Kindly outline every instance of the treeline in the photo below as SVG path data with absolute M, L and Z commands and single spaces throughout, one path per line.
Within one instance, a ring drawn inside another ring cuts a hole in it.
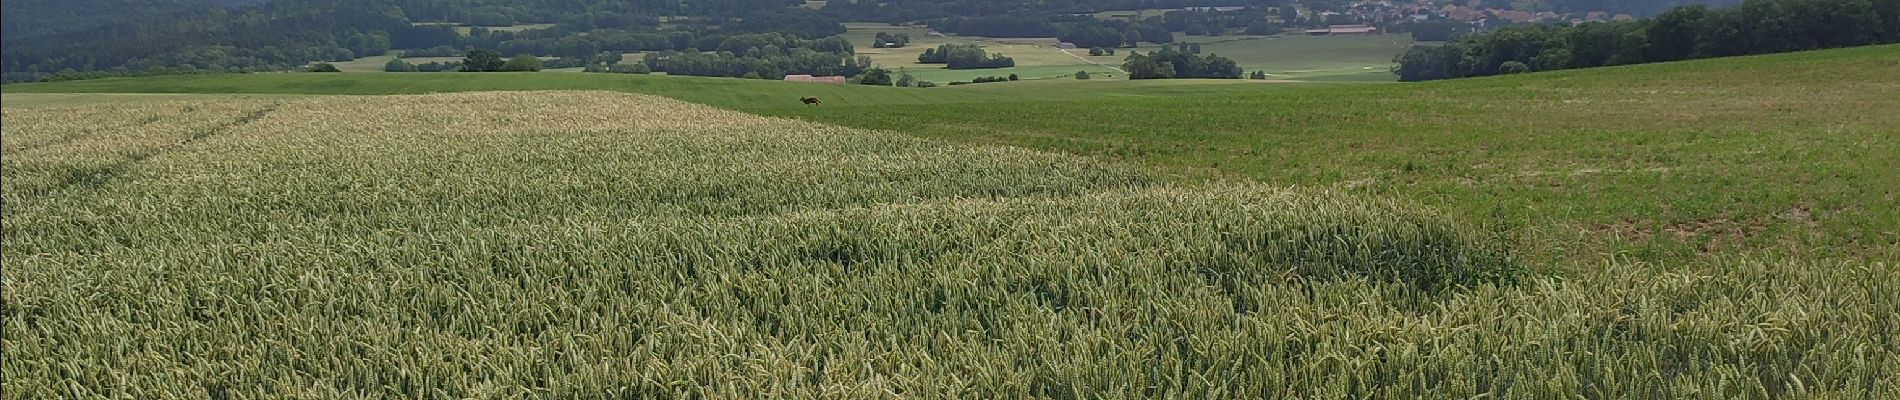
M 1170 43 L 1174 41 L 1173 33 L 1166 27 L 1162 18 L 1158 16 L 1139 21 L 1083 19 L 1059 23 L 1043 18 L 1011 16 L 994 17 L 952 18 L 929 22 L 932 28 L 943 32 L 967 36 L 1004 37 L 1055 37 L 1064 42 L 1071 42 L 1080 47 L 1115 47 L 1134 46 L 1137 42 Z
M 1186 78 L 1236 79 L 1242 76 L 1242 69 L 1231 59 L 1214 55 L 1201 56 L 1187 51 L 1178 51 L 1172 47 L 1164 47 L 1159 51 L 1145 55 L 1138 52 L 1131 52 L 1122 67 L 1128 72 L 1130 79 L 1163 79 Z
M 1245 30 L 1251 34 L 1273 34 L 1279 32 L 1280 25 L 1264 21 L 1243 21 L 1242 14 L 1253 14 L 1259 11 L 1244 10 L 1232 12 L 1214 12 L 1175 11 L 1163 16 L 1154 16 L 1138 20 L 1081 18 L 1044 18 L 1013 16 L 949 18 L 930 22 L 931 27 L 940 31 L 968 36 L 1005 37 L 1055 37 L 1064 42 L 1071 42 L 1080 47 L 1114 47 L 1135 46 L 1138 42 L 1169 43 L 1175 41 L 1174 32 L 1180 31 L 1190 35 L 1217 36 L 1226 34 L 1236 29 Z
M 818 76 L 857 76 L 873 64 L 868 56 L 851 56 L 832 53 L 820 53 L 800 49 L 784 54 L 757 56 L 749 56 L 726 52 L 705 53 L 689 52 L 674 52 L 648 53 L 643 60 L 653 72 L 664 72 L 671 75 L 733 77 L 755 79 L 781 79 L 787 74 L 806 74 Z
M 696 16 L 723 17 L 748 15 L 758 11 L 785 8 L 801 4 L 803 0 L 394 0 L 404 13 L 417 21 L 458 23 L 482 26 L 503 26 L 521 23 L 565 23 L 579 20 L 610 21 L 621 19 L 640 19 L 664 16 Z
M 1169 31 L 1180 32 L 1189 36 L 1219 36 L 1235 30 L 1246 30 L 1251 27 L 1256 30 L 1262 31 L 1271 26 L 1266 20 L 1269 15 L 1275 15 L 1269 7 L 1248 7 L 1243 9 L 1228 11 L 1202 10 L 1177 10 L 1164 13 L 1161 20 L 1162 25 Z M 1295 9 L 1287 5 L 1276 5 L 1279 9 L 1291 11 Z
M 458 54 L 474 48 L 496 49 L 506 54 L 528 53 L 543 56 L 582 58 L 601 51 L 654 51 L 710 48 L 731 35 L 764 32 L 790 33 L 806 37 L 832 36 L 845 31 L 837 19 L 811 10 L 780 7 L 790 3 L 781 0 L 611 1 L 276 0 L 245 7 L 221 8 L 202 0 L 151 0 L 122 5 L 106 0 L 11 0 L 4 2 L 6 40 L 0 50 L 5 82 L 33 81 L 53 76 L 137 75 L 171 71 L 248 71 L 291 70 L 312 62 L 337 61 L 384 54 L 393 49 L 421 49 Z M 465 36 L 452 25 L 423 22 L 457 21 L 460 15 L 503 4 L 536 16 L 531 22 L 554 21 L 553 27 L 516 32 L 473 28 Z M 661 31 L 653 15 L 661 10 L 684 10 L 690 16 Z M 639 9 L 639 4 L 670 6 Z
M 974 18 L 1012 16 L 1036 18 L 1065 16 L 1109 11 L 1225 7 L 1247 7 L 1251 13 L 1271 12 L 1290 22 L 1300 19 L 1292 6 L 1296 2 L 1285 0 L 1070 0 L 1048 1 L 994 0 L 856 0 L 828 2 L 822 11 L 849 21 L 871 21 L 895 23 L 953 18 Z M 1598 11 L 1649 15 L 1677 6 L 1697 4 L 1723 5 L 1736 4 L 1738 0 L 1483 0 L 1478 2 L 1457 2 L 1463 5 L 1530 11 L 1553 11 L 1561 13 Z M 1183 25 L 1173 26 L 1171 30 L 1194 35 L 1202 30 L 1188 31 L 1195 22 L 1211 32 L 1221 25 L 1235 29 L 1241 29 L 1265 19 L 1242 15 L 1234 18 L 1238 23 L 1222 18 L 1218 20 L 1181 18 Z M 1296 3 L 1313 14 L 1330 11 L 1343 13 L 1350 10 L 1356 2 L 1351 0 L 1303 0 Z M 1348 23 L 1317 16 L 1306 23 L 1321 25 L 1331 22 Z M 1255 28 L 1255 32 L 1264 32 L 1269 27 L 1263 24 Z M 1341 14 L 1334 17 L 1346 18 L 1351 16 Z
M 201 70 L 197 69 L 185 70 L 178 70 L 161 68 L 147 70 L 129 71 L 88 71 L 82 72 L 72 71 L 50 74 L 40 77 L 37 81 L 51 82 L 94 79 L 118 77 L 135 77 L 173 75 L 216 74 L 260 72 L 261 71 L 237 70 Z
M 1543 25 L 1509 27 L 1491 32 L 1471 35 L 1442 46 L 1415 46 L 1399 56 L 1394 70 L 1402 81 L 1418 81 L 1529 72 L 1771 53 L 1900 42 L 1900 0 L 1750 0 L 1736 7 L 1714 9 L 1699 5 L 1674 8 L 1652 18 L 1623 22 L 1592 22 L 1573 26 Z
M 582 57 L 566 57 L 549 60 L 542 60 L 524 53 L 504 61 L 500 52 L 488 49 L 469 50 L 460 62 L 412 64 L 398 58 L 385 64 L 385 72 L 453 72 L 536 71 L 544 69 L 583 67 L 588 72 L 634 73 L 663 72 L 674 75 L 709 76 L 760 79 L 780 79 L 789 74 L 806 74 L 824 76 L 859 76 L 874 65 L 869 56 L 856 56 L 850 43 L 841 36 L 810 40 L 774 33 L 730 35 L 711 50 L 660 51 L 646 53 L 641 60 L 625 61 L 620 53 L 604 52 Z
M 462 61 L 442 62 L 438 61 L 412 64 L 402 58 L 395 58 L 384 64 L 384 72 L 506 72 L 535 71 L 546 69 L 580 68 L 584 67 L 604 69 L 607 65 L 614 65 L 621 62 L 625 56 L 618 53 L 601 53 L 593 57 L 585 58 L 560 58 L 545 60 L 526 54 L 520 54 L 506 61 L 501 61 L 501 53 L 487 49 L 477 49 L 466 52 Z
M 1716 6 L 1727 6 L 1741 3 L 1741 0 L 1536 0 L 1520 3 L 1500 2 L 1508 6 L 1524 5 L 1527 10 L 1549 10 L 1563 13 L 1597 11 L 1613 13 L 1627 13 L 1639 16 L 1651 16 L 1675 7 L 1695 5 Z
M 941 32 L 966 36 L 1005 37 L 1049 37 L 1056 36 L 1060 30 L 1055 23 L 1043 17 L 1028 16 L 1004 15 L 1002 16 L 970 17 L 956 17 L 934 20 L 927 23 L 931 28 Z
M 651 71 L 677 75 L 736 77 L 760 79 L 780 79 L 787 74 L 805 74 L 823 76 L 857 76 L 874 65 L 868 56 L 857 56 L 848 40 L 837 36 L 810 40 L 774 33 L 730 35 L 709 53 L 697 50 L 650 52 L 645 54 L 642 61 Z
M 871 21 L 895 23 L 932 20 L 956 17 L 1035 16 L 1067 15 L 1119 10 L 1174 9 L 1193 7 L 1253 6 L 1270 7 L 1285 4 L 1285 0 L 1071 0 L 1049 1 L 995 0 L 857 0 L 829 2 L 821 11 L 851 21 Z
M 455 53 L 474 48 L 492 48 L 506 54 L 524 53 L 555 57 L 586 57 L 599 52 L 623 52 L 686 51 L 742 51 L 755 47 L 810 47 L 818 51 L 852 53 L 852 45 L 844 38 L 831 35 L 819 35 L 824 39 L 808 40 L 800 38 L 813 36 L 774 32 L 762 33 L 724 33 L 716 31 L 690 31 L 634 32 L 604 29 L 578 33 L 561 31 L 487 32 L 478 28 L 464 41 L 461 49 L 438 47 L 423 50 L 430 54 L 447 51 Z M 406 56 L 424 54 L 405 52 Z
M 1280 33 L 1283 24 L 1266 21 L 1271 13 L 1295 10 L 1290 6 L 1275 8 L 1260 6 L 1220 12 L 1212 9 L 1170 11 L 1160 15 L 1134 20 L 1118 18 L 1099 19 L 1089 15 L 1061 15 L 1050 17 L 1014 15 L 945 18 L 930 21 L 928 25 L 939 31 L 968 36 L 1007 37 L 1055 37 L 1062 41 L 1073 43 L 1080 47 L 1114 47 L 1135 46 L 1138 42 L 1169 43 L 1174 42 L 1174 31 L 1193 36 L 1218 36 L 1237 31 L 1263 35 Z
M 1081 47 L 1134 47 L 1140 42 L 1161 43 L 1171 43 L 1176 39 L 1160 17 L 1152 17 L 1141 21 L 1111 20 L 1090 20 L 1065 24 L 1057 38 L 1064 42 L 1069 42 Z
M 971 44 L 945 44 L 933 49 L 926 49 L 918 56 L 918 62 L 928 64 L 946 64 L 947 69 L 976 69 L 1007 68 L 1015 66 L 1015 62 L 1012 58 L 999 54 L 989 54 L 977 45 Z
M 906 47 L 911 39 L 908 33 L 899 33 L 893 34 L 885 32 L 877 32 L 874 37 L 873 48 L 897 48 Z
M 332 0 L 342 4 L 330 5 L 312 0 L 281 0 L 247 8 L 192 8 L 190 1 L 165 2 L 162 10 L 130 6 L 153 14 L 136 16 L 115 11 L 118 5 L 94 0 L 76 0 L 72 2 L 5 1 L 6 39 L 0 49 L 7 81 L 31 80 L 53 74 L 103 71 L 109 74 L 146 74 L 164 70 L 187 71 L 244 71 L 289 69 L 314 61 L 335 61 L 380 54 L 411 40 L 413 27 L 393 5 L 369 0 Z
M 385 63 L 384 72 L 458 72 L 463 70 L 463 62 L 438 62 L 434 61 L 426 63 L 410 63 L 400 58 L 397 58 Z

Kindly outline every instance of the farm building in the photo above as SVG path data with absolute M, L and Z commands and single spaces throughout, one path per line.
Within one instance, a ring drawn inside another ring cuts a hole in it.
M 1313 36 L 1338 35 L 1354 35 L 1375 34 L 1379 33 L 1378 28 L 1365 25 L 1332 25 L 1327 28 L 1313 29 L 1306 30 L 1305 34 Z
M 1062 49 L 1076 49 L 1077 45 L 1073 43 L 1069 42 L 1059 42 L 1058 47 Z
M 787 82 L 803 82 L 826 83 L 843 84 L 848 82 L 844 76 L 822 76 L 804 75 L 787 75 L 782 79 Z

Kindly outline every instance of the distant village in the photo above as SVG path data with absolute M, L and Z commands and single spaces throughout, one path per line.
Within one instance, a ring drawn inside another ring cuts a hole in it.
M 1546 11 L 1537 12 L 1487 7 L 1482 0 L 1457 0 L 1448 2 L 1429 0 L 1401 1 L 1380 0 L 1352 2 L 1340 10 L 1313 10 L 1302 7 L 1297 21 L 1284 20 L 1278 15 L 1269 16 L 1267 20 L 1284 24 L 1290 33 L 1302 33 L 1313 36 L 1342 35 L 1365 35 L 1387 33 L 1388 28 L 1404 28 L 1394 26 L 1414 22 L 1441 21 L 1462 22 L 1470 25 L 1470 29 L 1481 31 L 1510 25 L 1564 23 L 1574 25 L 1589 22 L 1602 22 L 1632 20 L 1637 19 L 1631 14 L 1594 11 L 1561 13 Z M 1217 7 L 1185 7 L 1177 10 L 1204 12 L 1237 12 L 1248 8 L 1239 6 Z

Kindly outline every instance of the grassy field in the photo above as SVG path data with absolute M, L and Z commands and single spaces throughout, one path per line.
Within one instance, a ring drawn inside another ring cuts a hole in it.
M 362 57 L 349 61 L 332 63 L 341 71 L 346 73 L 361 72 L 383 72 L 387 63 L 398 55 L 393 53 L 379 56 Z M 425 63 L 429 61 L 418 58 L 412 58 L 404 60 L 407 62 L 416 63 Z M 454 61 L 460 61 L 459 58 Z
M 1160 48 L 1155 44 L 1146 44 L 1138 48 L 1121 49 L 1113 56 L 1088 56 L 1088 49 L 1075 49 L 1066 54 L 1056 46 L 1054 38 L 1028 38 L 1006 39 L 963 37 L 935 37 L 927 35 L 928 28 L 916 26 L 895 26 L 877 23 L 850 23 L 846 35 L 861 54 L 870 56 L 879 65 L 893 69 L 904 68 L 919 78 L 938 82 L 965 81 L 982 76 L 1005 76 L 1013 72 L 1024 77 L 1048 78 L 1074 74 L 1078 70 L 1107 73 L 1117 72 L 1103 65 L 1120 67 L 1129 51 L 1153 52 Z M 1247 71 L 1262 70 L 1274 75 L 1274 79 L 1329 81 L 1395 81 L 1397 77 L 1389 72 L 1393 59 L 1412 43 L 1408 35 L 1340 36 L 1309 37 L 1305 36 L 1236 36 L 1204 37 L 1177 35 L 1179 42 L 1203 43 L 1203 52 L 1217 54 L 1233 59 Z M 1015 68 L 979 70 L 947 70 L 938 65 L 916 63 L 916 58 L 925 48 L 933 48 L 942 44 L 978 44 L 990 51 L 1009 55 L 1018 62 Z M 893 49 L 877 49 L 872 47 L 876 32 L 907 33 L 914 39 L 907 47 Z
M 1188 43 L 1201 43 L 1203 54 L 1216 54 L 1233 59 L 1246 71 L 1262 70 L 1270 74 L 1273 79 L 1312 80 L 1396 81 L 1397 77 L 1390 72 L 1395 57 L 1409 47 L 1413 41 L 1405 34 L 1359 36 L 1308 36 L 1290 35 L 1268 36 L 1208 37 L 1180 36 L 1177 41 Z M 1120 49 L 1117 56 L 1089 57 L 1099 62 L 1119 64 L 1128 50 L 1146 52 L 1159 51 L 1159 46 L 1150 44 L 1133 49 Z
M 1900 45 L 1403 85 L 1281 84 L 1205 81 L 1041 81 L 912 90 L 722 79 L 554 74 L 272 74 L 119 79 L 4 86 L 3 221 L 5 397 L 798 397 L 1065 398 L 1128 397 L 1885 398 L 1900 395 L 1900 318 L 1900 157 L 1900 97 Z M 546 89 L 604 89 L 665 95 L 693 102 L 605 92 L 488 92 L 407 96 L 317 96 Z M 827 103 L 809 108 L 791 100 L 815 92 Z
M 1072 79 L 1077 71 L 1087 71 L 1098 79 L 1105 79 L 1109 76 L 1125 76 L 1116 70 L 1107 67 L 1083 65 L 1055 65 L 1053 66 L 1020 66 L 1012 68 L 1000 69 L 949 70 L 936 68 L 895 70 L 894 73 L 909 73 L 921 80 L 929 80 L 940 84 L 956 81 L 970 81 L 982 77 L 1006 77 L 1011 74 L 1016 74 L 1022 79 L 1032 80 L 1055 79 Z
M 1026 77 L 1051 78 L 1063 75 L 1064 70 L 1069 76 L 1080 70 L 1115 72 L 1109 68 L 1093 65 L 1081 59 L 1065 54 L 1055 47 L 1055 40 L 1050 38 L 1028 39 L 999 39 L 931 36 L 926 33 L 930 30 L 919 26 L 894 26 L 878 23 L 849 23 L 844 37 L 852 41 L 859 54 L 871 57 L 877 65 L 894 70 L 902 69 L 921 79 L 942 83 L 954 81 L 966 81 L 985 76 L 1006 76 L 1013 73 Z M 943 44 L 976 44 L 984 47 L 986 51 L 1008 55 L 1016 61 L 1018 67 L 1008 68 L 972 70 L 950 70 L 939 64 L 920 64 L 916 59 L 926 48 L 934 48 Z M 873 48 L 875 35 L 879 32 L 909 34 L 913 39 L 905 48 Z
M 1735 252 L 1807 253 L 1877 260 L 1900 260 L 1900 194 L 1888 188 L 1900 187 L 1900 157 L 1871 156 L 1900 153 L 1894 127 L 1900 125 L 1900 101 L 1900 47 L 1886 46 L 1842 50 L 1393 86 L 1332 84 L 1221 86 L 1205 95 L 1175 92 L 1149 97 L 1078 94 L 1075 101 L 960 102 L 921 107 L 835 107 L 811 109 L 735 104 L 736 109 L 971 143 L 1014 145 L 1164 167 L 1182 177 L 1241 177 L 1281 184 L 1340 187 L 1369 193 L 1418 199 L 1473 221 L 1484 221 L 1518 231 L 1529 253 L 1551 261 L 1599 260 L 1621 257 L 1667 262 Z
M 412 94 L 496 90 L 605 90 L 663 95 L 728 108 L 803 105 L 796 100 L 805 96 L 820 96 L 827 106 L 847 105 L 874 106 L 1038 100 L 1076 100 L 1118 98 L 1146 98 L 1171 95 L 1194 94 L 1202 95 L 1259 93 L 1263 84 L 1237 80 L 1155 81 L 1102 80 L 1085 82 L 1069 81 L 1048 81 L 997 83 L 925 89 L 803 83 L 725 78 L 650 76 L 625 74 L 457 73 L 365 74 L 308 74 L 276 73 L 243 75 L 186 75 L 139 79 L 108 79 L 42 84 L 0 86 L 10 103 L 34 103 L 41 92 L 69 99 L 76 93 L 100 93 L 109 98 L 121 93 L 260 94 L 334 94 L 359 95 Z

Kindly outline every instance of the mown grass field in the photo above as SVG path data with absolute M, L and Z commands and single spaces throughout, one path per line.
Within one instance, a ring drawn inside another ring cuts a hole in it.
M 392 74 L 196 76 L 6 86 L 3 124 L 4 358 L 5 397 L 780 397 L 899 398 L 1291 397 L 1882 398 L 1900 395 L 1900 325 L 1899 156 L 1895 133 L 1900 53 L 1891 46 L 1406 85 L 1191 82 L 1026 82 L 923 90 L 704 79 L 527 74 L 453 74 L 458 80 Z M 310 96 L 483 90 L 604 89 L 671 95 L 697 103 L 605 92 L 490 92 L 409 96 Z M 823 91 L 825 106 L 799 107 L 788 95 Z M 89 91 L 187 94 L 40 94 Z

